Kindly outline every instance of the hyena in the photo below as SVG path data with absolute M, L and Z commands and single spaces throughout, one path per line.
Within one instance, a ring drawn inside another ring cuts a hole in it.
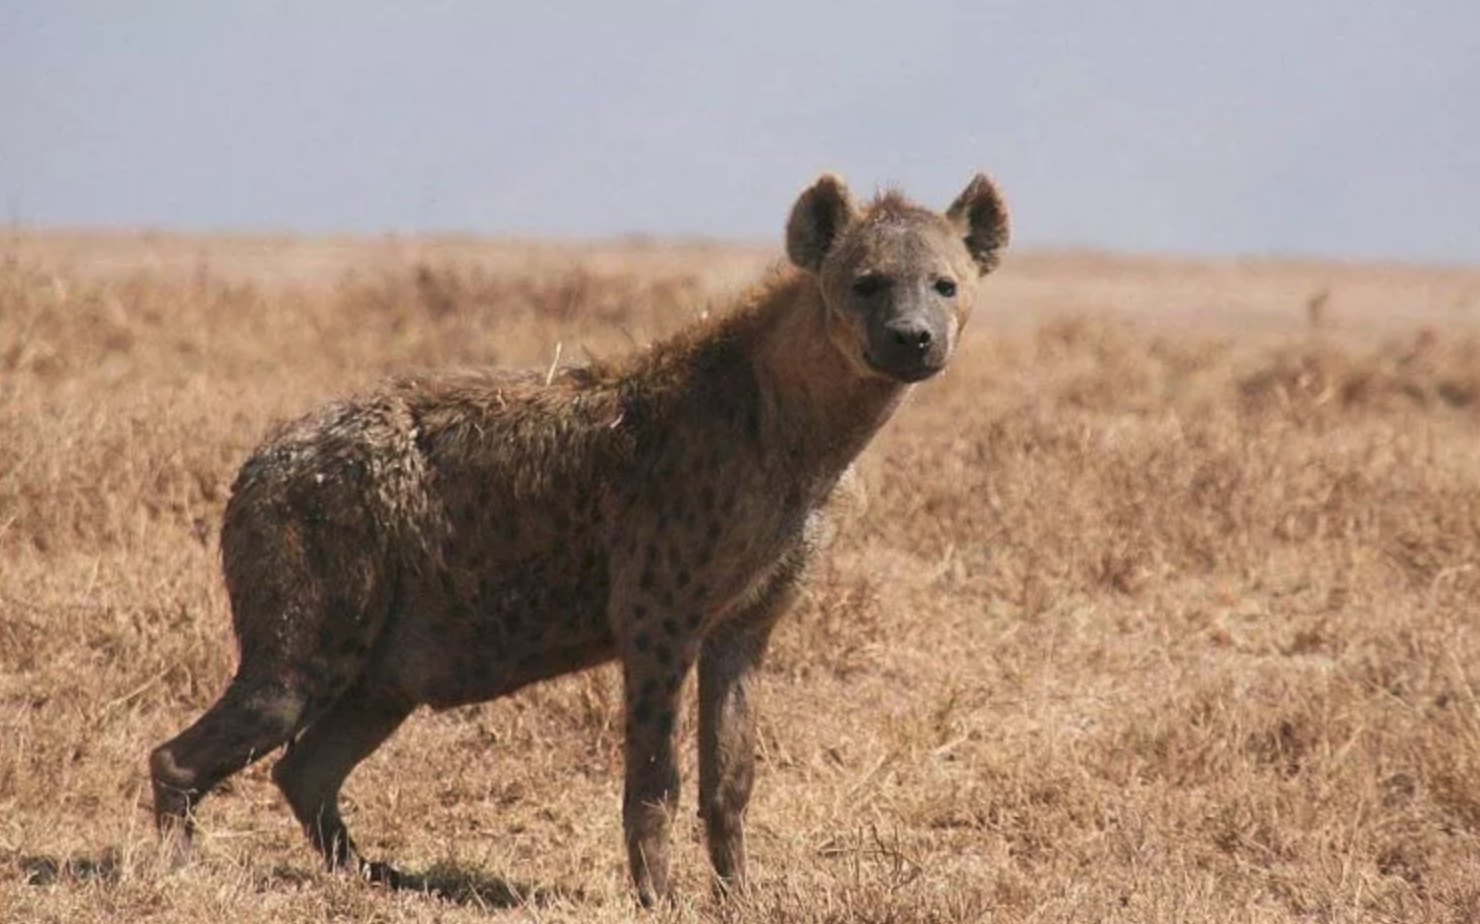
M 744 817 L 754 778 L 754 679 L 774 625 L 792 601 L 826 530 L 827 503 L 852 462 L 915 384 L 941 371 L 959 342 L 982 276 L 995 267 L 1009 236 L 1006 210 L 992 182 L 978 174 L 943 215 L 888 192 L 861 206 L 838 177 L 824 174 L 795 201 L 784 238 L 792 265 L 725 312 L 621 362 L 570 368 L 554 376 L 495 372 L 402 378 L 361 399 L 330 405 L 278 430 L 243 464 L 226 509 L 220 543 L 241 663 L 223 695 L 197 722 L 151 753 L 156 822 L 182 855 L 189 852 L 193 808 L 213 787 L 257 758 L 287 744 L 272 776 L 328 866 L 393 881 L 395 870 L 360 858 L 341 818 L 337 799 L 345 777 L 422 703 L 438 709 L 503 697 L 528 684 L 616 659 L 622 666 L 625 710 L 624 831 L 632 879 L 644 905 L 668 893 L 669 826 L 680 796 L 674 725 L 686 677 L 697 664 L 699 711 L 699 809 L 720 887 L 741 888 L 745 876 Z

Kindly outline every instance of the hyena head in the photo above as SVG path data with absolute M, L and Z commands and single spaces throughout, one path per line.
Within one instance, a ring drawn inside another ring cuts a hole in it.
M 1009 237 L 1007 211 L 993 183 L 978 173 L 943 215 L 913 204 L 896 193 L 885 193 L 865 208 L 858 207 L 842 179 L 826 173 L 800 196 L 792 210 L 786 234 L 788 256 L 795 265 L 817 277 L 826 307 L 830 338 L 860 373 L 910 383 L 927 379 L 946 366 L 969 314 L 978 279 L 994 268 Z

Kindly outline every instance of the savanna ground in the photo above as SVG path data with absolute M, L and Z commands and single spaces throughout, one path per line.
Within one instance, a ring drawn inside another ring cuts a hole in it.
M 711 900 L 694 807 L 693 716 L 683 726 L 687 788 L 674 851 L 679 902 L 660 921 L 1472 921 L 1480 910 L 1480 272 L 1268 262 L 1203 263 L 1029 253 L 1008 258 L 948 373 L 920 387 L 862 462 L 870 500 L 781 632 L 764 675 L 761 776 L 750 816 L 754 894 L 725 908 Z M 174 873 L 160 867 L 149 819 L 145 754 L 215 699 L 234 665 L 215 536 L 234 469 L 271 423 L 399 370 L 461 364 L 549 365 L 632 348 L 714 307 L 775 258 L 768 250 L 645 243 L 551 246 L 449 239 L 332 241 L 15 234 L 0 242 L 0 919 L 22 921 L 621 921 L 636 917 L 620 847 L 620 690 L 610 668 L 547 684 L 486 706 L 418 715 L 349 781 L 347 813 L 365 851 L 424 875 L 427 892 L 393 892 L 322 872 L 260 763 L 203 805 L 200 860 Z

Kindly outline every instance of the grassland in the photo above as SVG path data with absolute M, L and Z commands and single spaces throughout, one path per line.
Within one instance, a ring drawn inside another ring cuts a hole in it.
M 754 895 L 725 907 L 711 900 L 693 807 L 692 715 L 684 720 L 687 790 L 675 857 L 680 902 L 657 920 L 751 922 L 1055 922 L 1471 921 L 1480 919 L 1480 272 L 1285 262 L 1196 263 L 1086 255 L 1017 255 L 992 282 L 955 365 L 919 389 L 862 463 L 870 501 L 779 636 L 765 676 L 761 779 L 751 813 Z M 0 921 L 621 921 L 636 917 L 623 867 L 619 819 L 620 699 L 611 669 L 564 679 L 482 707 L 418 715 L 350 780 L 347 812 L 365 851 L 425 875 L 428 892 L 392 892 L 321 872 L 260 764 L 204 805 L 202 857 L 183 871 L 160 867 L 147 813 L 146 753 L 215 698 L 234 665 L 215 536 L 233 470 L 271 423 L 399 370 L 484 363 L 545 366 L 635 348 L 724 301 L 775 258 L 768 250 L 634 242 L 563 246 L 469 240 L 198 238 L 14 233 L 0 243 Z

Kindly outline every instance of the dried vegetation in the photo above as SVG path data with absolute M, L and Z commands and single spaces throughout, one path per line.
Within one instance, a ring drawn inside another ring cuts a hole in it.
M 751 815 L 755 894 L 726 908 L 711 901 L 691 810 L 676 853 L 680 903 L 658 919 L 746 921 L 1470 921 L 1480 917 L 1480 358 L 1480 279 L 1474 272 L 1265 264 L 1187 265 L 1086 256 L 1028 257 L 1008 262 L 953 369 L 915 394 L 863 464 L 870 502 L 785 628 L 766 671 L 761 781 Z M 147 820 L 144 754 L 213 699 L 233 666 L 215 536 L 233 469 L 272 421 L 409 367 L 496 363 L 541 366 L 629 349 L 718 303 L 760 256 L 715 248 L 544 248 L 471 242 L 293 242 L 36 236 L 10 240 L 0 265 L 0 919 L 37 921 L 626 920 L 634 916 L 620 852 L 619 692 L 610 669 L 541 686 L 496 704 L 417 717 L 350 780 L 348 808 L 364 848 L 423 874 L 428 893 L 386 891 L 321 873 L 260 765 L 204 806 L 202 859 L 178 873 L 159 869 Z

